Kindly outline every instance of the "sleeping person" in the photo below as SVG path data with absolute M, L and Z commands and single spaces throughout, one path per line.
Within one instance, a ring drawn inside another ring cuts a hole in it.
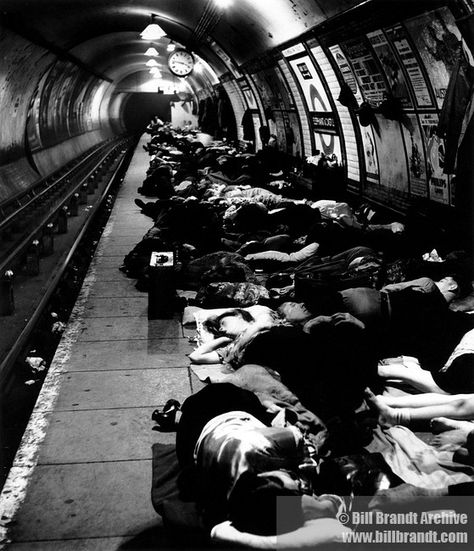
M 284 384 L 299 397 L 304 406 L 325 420 L 337 416 L 351 416 L 362 401 L 364 388 L 376 376 L 376 361 L 361 323 L 344 313 L 328 318 L 322 317 L 308 327 L 306 332 L 299 327 L 292 326 L 276 319 L 274 323 L 267 325 L 256 323 L 253 317 L 244 310 L 234 309 L 208 320 L 204 326 L 217 338 L 198 347 L 189 357 L 195 363 L 224 363 L 235 369 L 250 364 L 262 366 L 278 374 Z
M 272 426 L 271 417 L 253 393 L 226 383 L 209 385 L 186 400 L 181 409 L 182 414 L 177 427 L 176 450 L 181 471 L 178 483 L 186 498 L 196 501 L 205 526 L 210 529 L 223 522 L 230 521 L 234 529 L 240 532 L 260 536 L 271 536 L 301 529 L 306 520 L 327 519 L 327 542 L 338 538 L 343 527 L 334 519 L 343 502 L 336 496 L 316 496 L 312 494 L 308 475 L 303 475 L 302 466 L 308 464 L 309 453 L 302 433 L 294 425 Z M 291 498 L 291 506 L 285 508 L 284 515 L 278 514 L 278 499 Z

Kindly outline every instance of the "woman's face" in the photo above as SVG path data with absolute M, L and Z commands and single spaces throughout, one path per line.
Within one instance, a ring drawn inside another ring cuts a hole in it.
M 248 328 L 250 324 L 246 321 L 239 315 L 233 315 L 231 316 L 227 316 L 221 319 L 220 324 L 220 331 L 227 336 L 231 337 L 235 337 L 239 335 Z
M 281 304 L 278 310 L 285 318 L 285 319 L 291 323 L 296 323 L 308 320 L 312 315 L 303 303 L 293 302 L 286 302 Z

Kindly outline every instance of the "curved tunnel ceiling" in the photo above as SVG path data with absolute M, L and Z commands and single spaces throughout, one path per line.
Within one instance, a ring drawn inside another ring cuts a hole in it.
M 165 39 L 153 43 L 160 53 L 159 61 L 164 75 L 170 76 L 166 66 L 167 53 L 166 46 L 170 39 L 190 48 L 206 60 L 219 75 L 227 69 L 206 41 L 213 39 L 239 64 L 301 34 L 317 24 L 364 1 L 355 0 L 233 0 L 228 9 L 217 8 L 216 0 L 141 0 L 134 1 L 112 0 L 32 0 L 26 2 L 15 0 L 1 0 L 2 18 L 9 27 L 33 41 L 45 42 L 74 56 L 96 73 L 114 81 L 136 72 L 139 59 L 146 60 L 143 54 L 150 43 L 140 40 L 139 34 L 150 21 L 150 14 L 156 14 L 160 25 L 168 35 Z M 143 61 L 143 73 L 148 72 Z

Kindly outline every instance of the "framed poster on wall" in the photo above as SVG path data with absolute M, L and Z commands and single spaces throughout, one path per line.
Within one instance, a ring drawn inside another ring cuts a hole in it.
M 427 82 L 424 74 L 417 57 L 412 47 L 405 29 L 399 25 L 386 29 L 386 33 L 398 54 L 411 86 L 417 108 L 430 108 L 434 106 L 430 92 L 430 88 Z
M 441 9 L 428 14 L 424 14 L 407 22 L 406 26 L 419 54 L 422 59 L 435 94 L 438 108 L 441 108 L 446 94 L 450 76 L 456 63 L 460 46 L 459 35 L 453 17 L 448 9 Z
M 413 105 L 409 90 L 405 78 L 404 73 L 383 31 L 377 30 L 368 34 L 367 37 L 384 71 L 391 95 L 401 101 L 402 105 L 405 109 L 411 109 Z
M 422 113 L 420 116 L 420 121 L 423 132 L 423 137 L 425 144 L 427 167 L 427 175 L 430 199 L 443 204 L 449 204 L 449 177 L 443 172 L 444 162 L 444 141 L 435 133 L 438 125 L 438 115 L 435 113 Z
M 407 153 L 407 157 L 410 181 L 410 195 L 420 197 L 428 197 L 428 187 L 426 166 L 424 146 L 424 142 L 417 116 L 413 114 L 406 114 L 407 122 L 402 125 Z
M 377 116 L 380 127 L 380 135 L 375 133 L 377 147 L 379 166 L 380 184 L 389 190 L 395 190 L 408 195 L 409 191 L 409 185 L 407 159 L 404 141 L 401 131 L 399 122 L 388 119 L 381 116 Z
M 365 100 L 377 105 L 382 102 L 388 91 L 384 78 L 373 55 L 364 39 L 359 39 L 345 42 L 343 47 L 351 64 L 359 85 L 364 96 Z

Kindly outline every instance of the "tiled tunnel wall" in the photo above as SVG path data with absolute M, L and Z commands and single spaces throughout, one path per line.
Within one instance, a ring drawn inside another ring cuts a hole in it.
M 461 35 L 454 15 L 448 6 L 401 21 L 392 19 L 388 25 L 372 22 L 358 28 L 305 34 L 239 67 L 224 53 L 218 76 L 232 104 L 240 138 L 243 112 L 250 110 L 257 130 L 264 124 L 279 137 L 280 146 L 291 154 L 306 157 L 322 152 L 336 155 L 344 167 L 350 189 L 386 205 L 403 210 L 414 201 L 427 200 L 448 206 L 453 205 L 455 194 L 452 176 L 443 172 L 444 143 L 435 130 L 450 78 L 461 54 Z M 8 54 L 0 60 L 0 203 L 93 145 L 125 130 L 121 114 L 127 94 L 114 94 L 114 85 L 95 76 L 67 61 L 58 60 L 53 54 L 0 27 L 0 48 Z M 405 113 L 402 122 L 377 113 L 374 124 L 364 126 L 357 115 L 338 101 L 343 84 L 348 85 L 360 105 L 364 101 L 377 107 L 389 93 L 400 98 Z M 205 89 L 198 90 L 200 99 L 214 92 L 213 85 L 209 83 Z

